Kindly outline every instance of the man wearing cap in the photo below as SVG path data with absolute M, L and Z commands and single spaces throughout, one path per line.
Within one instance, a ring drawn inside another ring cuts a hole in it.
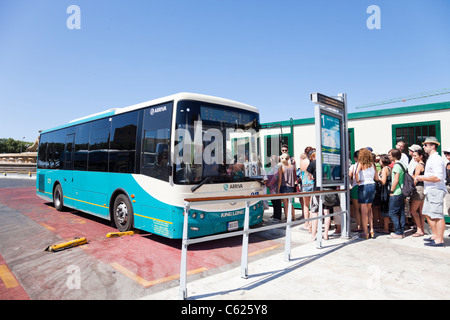
M 424 175 L 420 175 L 416 177 L 416 181 L 424 181 L 424 187 L 425 199 L 423 209 L 423 214 L 427 216 L 427 220 L 432 230 L 432 237 L 424 239 L 426 246 L 441 247 L 445 246 L 444 241 L 445 221 L 443 211 L 443 205 L 444 197 L 447 192 L 445 184 L 446 171 L 444 162 L 442 158 L 437 152 L 437 148 L 440 144 L 436 137 L 427 137 L 423 144 L 424 151 L 428 153 L 429 157 L 426 163 Z

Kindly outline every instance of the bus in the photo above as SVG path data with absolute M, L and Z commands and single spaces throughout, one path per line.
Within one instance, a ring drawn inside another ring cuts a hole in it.
M 183 226 L 184 199 L 201 197 L 253 195 L 263 193 L 261 162 L 259 155 L 259 113 L 256 107 L 227 99 L 192 93 L 180 93 L 124 108 L 116 108 L 71 121 L 67 124 L 41 132 L 38 149 L 36 191 L 38 196 L 53 203 L 54 207 L 59 211 L 66 207 L 88 213 L 108 220 L 120 231 L 128 231 L 134 228 L 172 239 L 182 238 Z M 244 202 L 231 202 L 226 204 L 214 205 L 192 206 L 189 212 L 189 238 L 231 231 L 242 228 L 245 214 Z M 252 201 L 250 205 L 250 226 L 262 222 L 264 207 L 262 201 Z

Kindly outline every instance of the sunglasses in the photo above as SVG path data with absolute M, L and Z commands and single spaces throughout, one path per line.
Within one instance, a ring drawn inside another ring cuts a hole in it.
M 289 150 L 285 149 L 281 149 L 282 152 L 287 152 Z

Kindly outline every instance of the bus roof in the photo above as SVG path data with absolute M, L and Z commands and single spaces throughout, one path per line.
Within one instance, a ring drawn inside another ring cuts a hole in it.
M 247 104 L 223 98 L 200 94 L 183 92 L 152 100 L 151 100 L 127 107 L 119 108 L 113 108 L 100 112 L 83 117 L 72 120 L 67 124 L 43 131 L 40 133 L 44 133 L 53 131 L 81 123 L 87 122 L 120 114 L 163 103 L 171 101 L 190 100 L 194 100 L 207 102 L 217 104 L 225 105 L 242 109 L 253 112 L 258 112 L 257 108 Z

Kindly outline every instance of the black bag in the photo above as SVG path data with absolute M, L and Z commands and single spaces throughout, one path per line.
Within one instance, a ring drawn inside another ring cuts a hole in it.
M 337 193 L 335 194 L 330 194 L 324 195 L 323 200 L 323 205 L 331 207 L 338 206 L 340 206 L 340 199 L 338 194 Z
M 389 173 L 387 177 L 385 185 L 381 185 L 381 203 L 380 208 L 381 212 L 387 214 L 389 211 L 389 201 L 390 197 L 391 181 L 391 170 L 388 166 Z
M 414 182 L 414 178 L 407 172 L 406 171 L 403 165 L 399 164 L 402 169 L 404 173 L 404 179 L 403 186 L 402 188 L 400 183 L 400 185 L 402 193 L 404 197 L 410 197 L 416 192 L 416 188 Z

